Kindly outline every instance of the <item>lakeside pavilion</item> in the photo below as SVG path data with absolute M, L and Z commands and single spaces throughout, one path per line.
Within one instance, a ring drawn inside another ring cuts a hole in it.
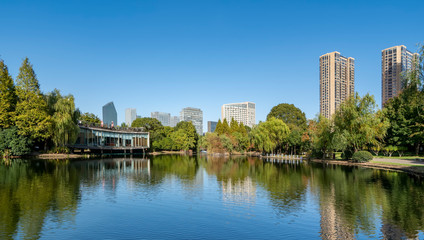
M 80 124 L 78 129 L 80 129 L 76 143 L 70 147 L 74 149 L 74 152 L 81 152 L 82 149 L 86 152 L 96 151 L 102 153 L 106 150 L 105 152 L 117 152 L 132 153 L 141 149 L 144 153 L 144 150 L 150 147 L 150 139 L 149 132 L 145 132 L 140 128 L 110 128 Z

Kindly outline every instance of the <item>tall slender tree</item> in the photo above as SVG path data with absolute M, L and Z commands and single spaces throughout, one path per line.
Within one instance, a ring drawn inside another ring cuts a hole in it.
M 8 128 L 12 126 L 14 118 L 17 99 L 13 80 L 8 71 L 8 69 L 3 60 L 0 60 L 0 128 Z
M 18 99 L 16 111 L 15 123 L 19 130 L 19 134 L 30 137 L 32 140 L 39 141 L 45 141 L 51 134 L 51 129 L 52 123 L 51 116 L 49 116 L 47 104 L 45 99 L 41 93 L 38 80 L 31 64 L 30 63 L 28 58 L 25 58 L 19 70 L 19 73 L 16 79 L 16 91 Z

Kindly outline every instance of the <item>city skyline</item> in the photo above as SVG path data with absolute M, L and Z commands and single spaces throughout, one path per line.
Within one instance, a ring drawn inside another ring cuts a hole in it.
M 316 59 L 323 54 L 337 50 L 355 58 L 355 90 L 362 95 L 369 93 L 375 96 L 376 101 L 381 108 L 381 50 L 394 46 L 405 45 L 412 52 L 416 52 L 418 43 L 423 42 L 424 34 L 420 29 L 420 11 L 424 6 L 423 1 L 408 1 L 400 3 L 383 1 L 350 3 L 313 1 L 303 4 L 299 2 L 244 2 L 232 1 L 211 4 L 193 1 L 152 3 L 145 2 L 120 4 L 105 2 L 101 4 L 86 3 L 84 8 L 72 3 L 58 4 L 48 2 L 2 2 L 3 12 L 0 17 L 5 24 L 4 31 L 8 36 L 0 39 L 0 56 L 8 66 L 12 76 L 16 78 L 22 59 L 28 56 L 38 77 L 43 93 L 58 88 L 65 94 L 73 94 L 78 108 L 83 112 L 91 112 L 101 117 L 103 104 L 113 100 L 120 119 L 125 119 L 125 109 L 131 107 L 144 110 L 138 114 L 148 118 L 150 113 L 159 110 L 176 116 L 185 105 L 203 109 L 205 122 L 219 120 L 221 104 L 232 102 L 252 101 L 258 105 L 256 112 L 256 123 L 264 121 L 271 108 L 280 103 L 290 103 L 304 111 L 309 119 L 319 114 L 319 70 Z M 400 20 L 391 23 L 390 28 L 401 29 L 404 34 L 395 34 L 388 30 L 388 23 L 382 20 L 388 15 L 396 15 Z M 333 21 L 340 16 L 347 21 Z M 293 19 L 299 19 L 290 24 L 285 24 Z

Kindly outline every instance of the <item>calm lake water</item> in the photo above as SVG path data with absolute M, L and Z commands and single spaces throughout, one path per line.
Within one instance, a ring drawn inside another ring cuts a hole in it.
M 158 156 L 147 158 L 128 158 L 75 161 L 32 161 L 20 160 L 0 163 L 0 239 L 198 239 L 363 239 L 376 238 L 381 239 L 424 238 L 424 180 L 401 173 L 353 167 L 325 165 L 303 162 L 272 163 L 253 158 L 242 157 L 233 159 L 181 156 Z

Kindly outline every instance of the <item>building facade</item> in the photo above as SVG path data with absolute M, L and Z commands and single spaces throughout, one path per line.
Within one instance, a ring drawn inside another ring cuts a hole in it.
M 117 117 L 117 113 L 114 105 L 113 102 L 110 102 L 103 106 L 102 111 L 102 116 L 103 124 L 106 126 L 111 126 L 113 122 L 114 127 L 115 126 L 116 126 L 118 121 Z
M 213 132 L 214 132 L 216 128 L 217 122 L 213 121 L 208 121 L 208 132 L 212 133 Z
M 320 113 L 327 118 L 331 117 L 339 107 L 342 102 L 346 100 L 349 96 L 354 94 L 355 73 L 354 58 L 342 56 L 339 52 L 332 52 L 320 56 Z
M 132 122 L 136 119 L 137 115 L 136 114 L 136 109 L 134 108 L 127 108 L 125 111 L 125 122 L 128 127 L 131 127 Z
M 196 129 L 196 131 L 199 135 L 203 135 L 203 113 L 201 109 L 188 107 L 183 109 L 182 110 L 180 113 L 180 121 L 184 121 L 189 122 L 190 120 Z
M 163 126 L 170 126 L 170 120 L 171 118 L 170 113 L 160 112 L 151 112 L 151 118 L 154 118 L 160 121 Z
M 170 127 L 174 127 L 180 122 L 180 118 L 177 116 L 171 116 L 170 121 Z
M 392 47 L 382 50 L 382 106 L 390 99 L 398 95 L 402 89 L 402 83 L 403 75 L 407 70 L 411 70 L 413 67 L 414 58 L 418 58 L 418 54 L 410 52 L 404 45 Z
M 222 120 L 226 119 L 229 124 L 232 119 L 233 119 L 237 121 L 238 123 L 242 123 L 246 126 L 253 127 L 255 124 L 255 103 L 251 102 L 243 102 L 241 103 L 236 103 L 224 104 L 221 108 Z

